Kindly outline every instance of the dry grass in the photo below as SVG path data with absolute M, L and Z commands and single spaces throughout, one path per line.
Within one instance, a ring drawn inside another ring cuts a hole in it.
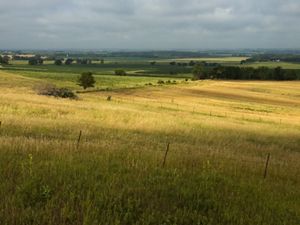
M 0 119 L 2 123 L 0 130 L 0 144 L 2 159 L 1 164 L 2 178 L 12 177 L 2 187 L 1 197 L 7 200 L 6 205 L 1 204 L 0 220 L 4 218 L 7 224 L 17 221 L 15 213 L 20 210 L 22 219 L 29 215 L 27 207 L 15 205 L 18 197 L 12 197 L 15 192 L 5 193 L 15 185 L 22 186 L 19 164 L 28 162 L 27 154 L 32 154 L 36 164 L 33 172 L 40 175 L 40 171 L 46 172 L 64 188 L 74 182 L 65 177 L 73 173 L 81 174 L 87 172 L 84 168 L 89 168 L 90 177 L 96 177 L 95 168 L 106 172 L 111 183 L 103 182 L 114 190 L 111 194 L 117 196 L 118 182 L 133 189 L 133 195 L 140 193 L 140 201 L 149 201 L 153 211 L 165 209 L 173 219 L 176 213 L 168 210 L 158 203 L 145 194 L 151 187 L 151 180 L 161 173 L 160 169 L 167 141 L 171 143 L 166 165 L 176 184 L 173 197 L 165 201 L 166 206 L 178 202 L 177 194 L 181 191 L 180 185 L 187 177 L 193 188 L 198 178 L 197 173 L 207 172 L 209 177 L 216 173 L 222 177 L 235 180 L 236 184 L 233 188 L 237 203 L 221 197 L 216 203 L 229 201 L 232 207 L 236 207 L 237 212 L 228 218 L 228 224 L 248 224 L 252 221 L 264 221 L 266 225 L 273 216 L 266 213 L 273 210 L 278 213 L 292 213 L 284 215 L 279 214 L 274 217 L 273 224 L 281 220 L 288 221 L 292 224 L 299 218 L 299 198 L 300 172 L 300 82 L 256 82 L 204 81 L 184 83 L 172 86 L 148 87 L 136 89 L 81 94 L 79 100 L 65 100 L 36 95 L 31 88 L 39 80 L 1 72 L 0 77 L 1 86 L 0 97 Z M 238 206 L 245 201 L 249 203 L 249 211 L 256 207 L 248 193 L 254 188 L 258 196 L 263 196 L 267 192 L 262 208 L 266 214 L 257 211 L 257 220 L 246 219 L 242 222 L 241 218 L 245 216 Z M 94 204 L 95 210 L 99 207 L 106 212 L 107 208 L 98 206 L 90 196 L 102 192 L 96 188 L 95 183 L 90 183 L 91 192 L 83 194 L 86 202 L 77 209 L 61 204 L 68 209 L 74 210 L 77 216 L 74 224 L 81 224 L 80 210 L 86 210 Z M 272 153 L 267 183 L 261 183 L 265 160 L 267 153 Z M 50 199 L 42 209 L 31 209 L 34 211 L 48 213 L 57 210 Z M 154 187 L 153 194 L 159 193 L 160 188 L 170 188 L 168 175 L 164 174 L 165 183 Z M 225 183 L 224 190 L 217 186 L 212 189 L 230 195 L 229 183 Z M 45 178 L 57 196 L 61 196 L 56 184 Z M 83 134 L 79 149 L 76 151 L 76 142 L 80 129 Z M 122 176 L 127 177 L 123 170 L 131 171 L 130 180 L 123 184 Z M 100 221 L 97 216 L 91 214 L 89 218 L 98 218 L 98 224 L 116 224 L 107 220 Z M 84 191 L 83 183 L 91 181 L 83 176 L 78 189 Z M 37 225 L 37 220 L 47 221 L 38 215 L 32 217 Z M 134 217 L 127 224 L 137 224 L 138 219 Z M 142 220 L 139 213 L 140 224 L 146 224 L 149 218 Z M 58 166 L 54 173 L 49 170 L 54 165 Z M 226 218 L 216 211 L 215 217 Z M 120 222 L 125 221 L 123 216 L 118 214 Z M 112 95 L 112 101 L 106 101 L 108 95 Z M 191 211 L 186 211 L 187 218 L 191 217 Z M 66 218 L 62 214 L 57 214 L 57 218 Z M 251 182 L 257 182 L 257 186 L 251 187 Z M 186 187 L 187 194 L 194 192 Z M 65 202 L 70 202 L 70 196 L 64 192 L 68 196 Z M 195 202 L 188 200 L 186 206 Z M 143 189 L 134 189 L 135 184 Z M 116 219 L 116 213 L 109 218 Z M 70 162 L 75 168 L 69 168 Z M 192 224 L 185 221 L 180 224 Z M 69 180 L 62 184 L 63 179 Z

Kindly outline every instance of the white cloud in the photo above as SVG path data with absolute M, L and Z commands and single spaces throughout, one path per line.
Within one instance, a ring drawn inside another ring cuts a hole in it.
M 250 1 L 242 0 L 212 0 L 208 1 L 198 0 L 78 0 L 18 0 L 12 1 L 0 0 L 0 48 L 127 48 L 134 48 L 144 49 L 153 48 L 157 49 L 184 48 L 221 48 L 228 47 L 232 48 L 249 47 L 289 47 L 300 48 L 300 26 L 300 5 L 298 0 L 254 0 Z

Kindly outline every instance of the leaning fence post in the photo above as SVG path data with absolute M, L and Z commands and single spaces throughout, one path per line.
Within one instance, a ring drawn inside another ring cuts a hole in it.
M 270 158 L 270 153 L 268 153 L 266 162 L 265 166 L 264 175 L 264 180 L 266 178 L 267 174 L 268 167 Z
M 170 143 L 168 143 L 167 146 L 166 152 L 165 153 L 163 162 L 162 166 L 164 167 L 166 162 L 167 155 L 169 150 Z
M 76 147 L 78 150 L 80 142 L 82 134 L 82 131 L 80 130 L 77 142 L 77 145 Z

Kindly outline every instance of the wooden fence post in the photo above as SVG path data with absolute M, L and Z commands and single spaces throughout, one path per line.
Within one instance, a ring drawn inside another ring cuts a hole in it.
M 77 145 L 76 147 L 78 150 L 80 142 L 82 134 L 82 131 L 80 130 L 77 142 Z
M 270 158 L 270 153 L 268 153 L 266 162 L 265 166 L 264 175 L 264 180 L 266 178 L 267 174 L 268 167 Z
M 167 155 L 169 150 L 170 143 L 168 143 L 167 146 L 166 152 L 165 153 L 163 162 L 162 166 L 164 167 L 166 162 Z

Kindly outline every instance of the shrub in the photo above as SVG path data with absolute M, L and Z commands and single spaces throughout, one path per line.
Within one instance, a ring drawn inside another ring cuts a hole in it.
M 43 59 L 39 57 L 33 57 L 29 59 L 28 62 L 29 65 L 42 65 L 43 63 Z
M 77 97 L 75 93 L 69 89 L 67 88 L 59 88 L 52 84 L 47 84 L 37 87 L 37 91 L 39 95 L 52 96 L 56 97 L 65 98 L 76 99 Z
M 189 66 L 195 66 L 196 63 L 192 60 L 189 62 Z
M 28 60 L 28 64 L 31 65 L 37 65 L 38 63 L 36 59 L 34 58 L 32 58 Z
M 66 58 L 65 65 L 71 65 L 72 64 L 74 60 L 70 58 L 68 58 L 67 60 Z
M 117 69 L 116 71 L 115 69 L 115 75 L 124 76 L 126 75 L 126 71 L 121 69 Z
M 159 84 L 163 84 L 166 83 L 162 80 L 158 80 L 157 84 L 158 83 Z
M 60 59 L 56 59 L 54 63 L 54 64 L 60 66 L 58 65 L 62 65 L 62 60 Z

